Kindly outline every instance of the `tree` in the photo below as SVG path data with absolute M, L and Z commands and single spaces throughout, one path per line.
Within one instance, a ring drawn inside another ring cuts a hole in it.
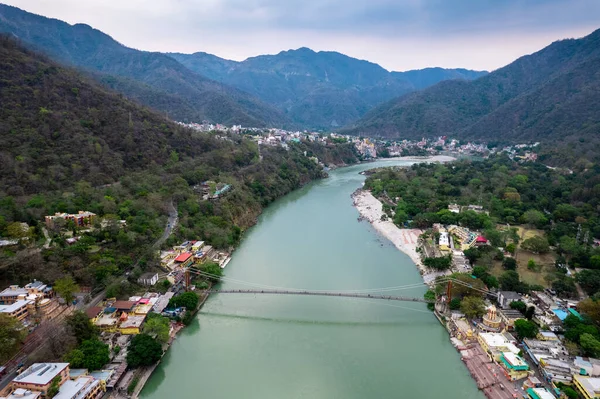
M 0 364 L 2 364 L 18 351 L 26 335 L 26 331 L 18 320 L 3 313 L 0 313 Z
M 174 307 L 184 307 L 190 311 L 195 310 L 199 302 L 199 298 L 197 294 L 193 292 L 188 292 L 181 294 L 174 297 L 169 301 L 169 307 L 173 308 Z
M 583 270 L 576 274 L 576 280 L 581 286 L 589 295 L 593 295 L 599 291 L 600 291 L 600 270 Z
M 516 245 L 513 243 L 508 243 L 510 244 L 506 245 L 506 251 L 514 255 L 516 249 Z
M 434 290 L 428 289 L 424 295 L 424 299 L 432 302 L 427 303 L 427 306 L 429 310 L 433 311 L 435 308 L 435 306 L 433 302 L 434 301 L 436 300 L 436 295 Z
M 517 260 L 511 257 L 505 257 L 502 263 L 503 268 L 507 270 L 516 270 L 517 268 Z
M 523 292 L 523 285 L 520 280 L 518 272 L 512 270 L 508 270 L 502 274 L 499 279 L 500 286 L 502 290 L 509 291 Z
M 61 376 L 58 376 L 53 379 L 49 388 L 46 394 L 47 398 L 52 398 L 57 395 L 60 389 Z
M 471 319 L 475 318 L 480 317 L 485 313 L 485 303 L 481 297 L 468 296 L 463 298 L 460 304 L 460 308 L 462 313 L 464 313 L 467 318 Z
M 451 255 L 447 255 L 449 256 L 437 257 L 427 257 L 423 259 L 423 263 L 425 266 L 433 268 L 439 270 L 446 270 L 450 268 L 452 261 Z
M 452 310 L 459 310 L 461 307 L 461 299 L 459 298 L 453 298 L 449 303 L 449 308 Z
M 527 309 L 527 305 L 524 302 L 520 301 L 514 301 L 509 304 L 511 309 L 519 310 L 524 316 Z
M 148 366 L 157 362 L 161 357 L 163 352 L 162 350 L 162 346 L 157 340 L 146 334 L 142 333 L 134 336 L 128 348 L 127 357 L 127 362 L 129 367 L 133 368 L 141 366 Z
M 524 222 L 532 226 L 540 227 L 541 226 L 547 223 L 547 219 L 545 218 L 544 214 L 536 210 L 530 209 L 523 214 L 522 218 Z
M 525 314 L 525 316 L 527 320 L 531 320 L 533 317 L 535 313 L 535 307 L 533 306 L 529 306 L 526 311 Z
M 155 313 L 149 313 L 143 328 L 143 332 L 151 336 L 155 336 L 158 341 L 162 343 L 166 343 L 169 338 L 169 318 L 159 315 Z
M 595 358 L 600 356 L 600 342 L 597 338 L 592 335 L 588 333 L 583 333 L 580 337 L 580 343 L 581 347 L 585 353 L 587 355 Z
M 68 305 L 72 303 L 74 299 L 74 293 L 79 292 L 79 286 L 75 282 L 71 276 L 67 276 L 62 278 L 55 281 L 53 288 L 56 293 L 63 298 Z
M 203 264 L 201 268 L 202 271 L 210 275 L 209 280 L 213 282 L 218 282 L 223 275 L 223 270 L 217 263 L 213 262 L 208 262 L 204 264 Z
M 65 355 L 64 359 L 71 364 L 72 367 L 77 368 L 85 368 L 91 370 L 97 370 L 101 368 L 110 361 L 110 353 L 108 345 L 94 338 L 89 340 L 83 341 L 79 348 L 74 349 Z
M 81 311 L 77 311 L 71 315 L 66 318 L 67 325 L 70 327 L 77 341 L 80 345 L 83 341 L 92 339 L 98 336 L 98 331 L 96 327 L 92 324 L 90 320 L 85 313 Z
M 528 320 L 523 319 L 519 319 L 515 321 L 514 326 L 516 332 L 520 339 L 529 338 L 535 338 L 538 332 L 538 326 L 534 323 Z
M 587 298 L 577 304 L 578 309 L 595 323 L 600 326 L 600 301 L 592 298 Z
M 528 270 L 535 271 L 537 270 L 537 265 L 534 260 L 530 258 L 527 265 Z
M 579 397 L 578 393 L 572 388 L 568 386 L 562 386 L 564 387 L 560 388 L 562 392 L 566 395 L 568 399 L 578 399 Z
M 543 237 L 537 236 L 533 236 L 523 241 L 520 248 L 536 253 L 547 253 L 549 250 L 549 244 L 547 239 Z

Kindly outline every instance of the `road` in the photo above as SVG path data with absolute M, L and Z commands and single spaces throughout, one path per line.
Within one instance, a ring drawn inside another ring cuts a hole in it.
M 160 248 L 162 245 L 169 237 L 176 226 L 178 221 L 178 214 L 172 199 L 171 199 L 168 205 L 169 209 L 169 214 L 168 221 L 162 236 L 153 244 L 153 247 Z

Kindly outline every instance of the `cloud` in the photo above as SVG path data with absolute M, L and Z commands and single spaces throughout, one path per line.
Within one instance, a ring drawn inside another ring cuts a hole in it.
M 557 39 L 581 36 L 597 28 L 600 20 L 600 1 L 590 0 L 335 0 L 155 0 L 151 2 L 138 0 L 9 0 L 8 3 L 32 12 L 65 20 L 70 23 L 83 22 L 101 30 L 128 46 L 146 50 L 191 52 L 205 51 L 227 58 L 240 60 L 250 56 L 305 46 L 318 50 L 334 50 L 382 64 L 387 69 L 401 70 L 436 65 L 440 66 L 494 69 L 510 62 L 519 56 L 539 49 Z

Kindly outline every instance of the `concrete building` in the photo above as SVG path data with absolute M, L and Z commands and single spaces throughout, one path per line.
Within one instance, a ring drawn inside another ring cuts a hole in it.
M 498 316 L 501 318 L 502 322 L 507 330 L 512 331 L 514 328 L 514 322 L 519 319 L 523 319 L 524 318 L 523 314 L 519 311 L 514 309 L 498 309 Z
M 477 337 L 479 343 L 483 350 L 489 354 L 491 358 L 497 361 L 499 360 L 502 353 L 509 352 L 516 354 L 518 354 L 520 350 L 516 345 L 516 339 L 511 334 L 505 333 L 480 333 Z
M 525 378 L 529 375 L 529 366 L 523 358 L 512 352 L 504 352 L 500 355 L 499 362 L 506 376 L 509 380 L 514 381 Z
M 190 266 L 193 262 L 194 259 L 191 253 L 187 252 L 183 252 L 185 253 L 182 253 L 174 259 L 175 264 L 183 268 Z
M 457 204 L 449 204 L 448 206 L 448 210 L 453 213 L 460 213 L 460 206 Z
M 45 218 L 46 227 L 51 228 L 55 227 L 55 222 L 59 219 L 67 221 L 73 221 L 76 227 L 91 227 L 95 220 L 97 214 L 87 211 L 79 211 L 77 214 L 55 213 L 55 215 L 47 216 Z
M 146 317 L 145 315 L 141 316 L 129 315 L 120 323 L 119 328 L 119 332 L 124 335 L 135 335 L 140 333 L 140 329 Z
M 146 272 L 148 273 L 143 273 L 138 279 L 138 283 L 142 284 L 143 285 L 151 286 L 155 285 L 158 281 L 159 277 L 158 273 Z
M 584 398 L 589 399 L 600 398 L 600 378 L 580 376 L 581 375 L 573 375 L 573 384 L 577 390 Z
M 53 399 L 94 399 L 102 396 L 103 392 L 100 381 L 91 376 L 81 376 L 74 380 L 70 379 L 64 382 L 61 386 L 58 394 Z
M 497 314 L 496 306 L 492 305 L 488 309 L 487 314 L 483 316 L 483 323 L 480 324 L 480 328 L 485 331 L 499 332 L 501 324 L 501 318 Z
M 440 232 L 439 242 L 439 246 L 440 250 L 446 251 L 450 250 L 449 234 L 446 232 Z
M 535 388 L 530 388 L 526 391 L 529 398 L 532 399 L 556 399 L 556 397 L 549 391 L 545 388 L 539 387 Z
M 5 314 L 20 321 L 23 320 L 29 316 L 29 311 L 34 305 L 33 301 L 27 300 L 20 300 L 16 302 L 9 305 L 0 305 L 0 313 Z
M 512 302 L 520 301 L 521 299 L 521 295 L 516 292 L 510 291 L 500 291 L 499 290 L 497 299 L 499 306 L 503 309 L 509 309 Z
M 12 387 L 16 389 L 21 388 L 26 390 L 40 392 L 42 398 L 45 398 L 53 380 L 58 377 L 60 378 L 60 386 L 69 378 L 69 363 L 35 363 L 19 375 L 12 380 Z
M 37 399 L 41 397 L 41 392 L 27 390 L 22 388 L 18 388 L 14 390 L 11 393 L 6 396 L 1 396 L 0 399 Z

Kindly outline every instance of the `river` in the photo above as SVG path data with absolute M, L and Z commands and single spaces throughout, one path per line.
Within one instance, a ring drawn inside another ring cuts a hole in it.
M 346 298 L 221 294 L 211 296 L 194 322 L 180 334 L 141 393 L 142 399 L 189 398 L 345 398 L 435 398 L 456 399 L 485 398 L 477 389 L 458 353 L 450 344 L 448 334 L 424 304 Z M 358 165 L 332 171 L 329 178 L 310 184 L 270 205 L 261 216 L 258 224 L 248 232 L 224 272 L 228 280 L 222 283 L 222 288 L 233 289 L 253 288 L 242 283 L 250 282 L 267 288 L 278 287 L 320 290 L 361 290 L 373 288 L 402 286 L 423 281 L 411 260 L 378 235 L 368 223 L 357 221 L 358 213 L 352 206 L 351 194 L 365 179 L 358 172 L 378 166 L 407 163 L 397 160 Z M 390 295 L 422 296 L 425 289 L 421 287 L 392 291 Z

